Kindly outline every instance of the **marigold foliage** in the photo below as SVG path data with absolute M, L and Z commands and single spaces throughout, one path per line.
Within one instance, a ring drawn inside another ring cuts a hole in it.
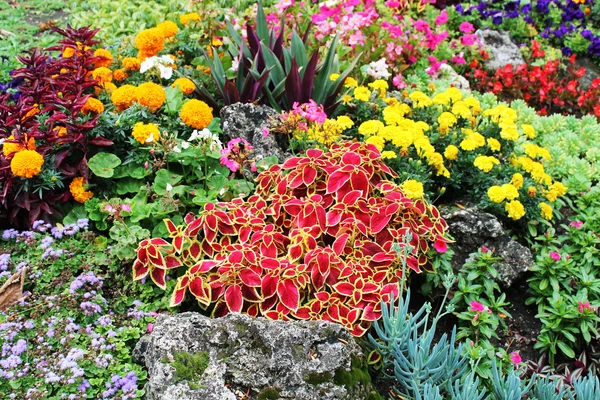
M 180 111 L 180 117 L 185 124 L 198 130 L 206 128 L 209 125 L 213 118 L 212 112 L 212 108 L 208 106 L 205 102 L 196 99 L 192 99 L 184 103 Z
M 307 150 L 305 156 L 291 158 L 281 165 L 275 165 L 258 176 L 256 193 L 245 201 L 241 199 L 216 204 L 208 203 L 198 216 L 187 215 L 183 226 L 176 226 L 169 220 L 164 220 L 170 235 L 169 241 L 157 238 L 141 241 L 133 267 L 134 279 L 138 280 L 148 275 L 158 286 L 165 288 L 167 271 L 184 266 L 185 273 L 179 276 L 171 300 L 172 305 L 180 304 L 189 291 L 204 308 L 214 303 L 213 316 L 221 316 L 231 312 L 244 312 L 255 316 L 262 315 L 271 319 L 305 319 L 333 321 L 343 324 L 356 336 L 364 334 L 372 322 L 381 317 L 381 300 L 389 301 L 391 292 L 397 297 L 403 264 L 391 245 L 400 242 L 405 234 L 412 233 L 411 250 L 403 249 L 409 268 L 415 271 L 431 267 L 427 254 L 432 248 L 445 249 L 447 225 L 435 207 L 422 200 L 410 200 L 398 185 L 388 180 L 395 175 L 383 162 L 381 155 L 374 146 L 363 143 L 335 143 L 328 152 L 316 149 Z
M 85 181 L 83 177 L 77 177 L 72 180 L 69 186 L 70 192 L 75 200 L 80 203 L 84 203 L 93 197 L 93 192 L 89 191 L 86 191 L 85 186 Z
M 40 173 L 44 162 L 43 156 L 34 150 L 23 150 L 16 153 L 13 157 L 10 164 L 11 170 L 14 175 L 25 178 L 31 178 Z

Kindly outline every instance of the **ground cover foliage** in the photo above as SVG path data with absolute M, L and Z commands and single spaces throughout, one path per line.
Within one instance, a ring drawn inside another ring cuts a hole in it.
M 314 319 L 341 323 L 359 339 L 384 396 L 430 399 L 576 399 L 598 397 L 600 275 L 598 271 L 598 106 L 598 80 L 580 81 L 587 71 L 576 64 L 581 56 L 598 63 L 597 5 L 582 0 L 476 3 L 352 0 L 322 3 L 288 1 L 273 2 L 101 2 L 0 2 L 0 140 L 0 221 L 3 231 L 0 259 L 0 390 L 11 398 L 142 398 L 147 373 L 130 358 L 137 338 L 152 330 L 156 314 L 192 309 L 216 317 L 235 311 L 273 319 Z M 479 248 L 458 272 L 449 267 L 453 240 L 438 205 L 472 203 L 497 216 L 517 239 L 531 248 L 535 261 L 523 279 L 528 289 L 526 303 L 542 326 L 538 337 L 522 338 L 512 330 L 511 313 L 517 309 L 498 280 L 499 259 L 493 249 Z M 238 101 L 273 107 L 277 115 L 265 121 L 262 133 L 286 144 L 289 160 L 255 156 L 254 144 L 240 138 L 226 140 L 218 117 L 220 109 Z M 504 29 L 520 45 L 526 63 L 489 71 L 484 65 L 489 56 L 474 31 L 480 28 Z M 448 67 L 468 78 L 473 90 L 460 88 Z

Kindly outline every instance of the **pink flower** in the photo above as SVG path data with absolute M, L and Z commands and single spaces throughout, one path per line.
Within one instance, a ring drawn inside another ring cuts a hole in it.
M 447 249 L 447 245 L 445 241 L 440 239 L 436 239 L 433 245 L 434 249 L 439 253 L 446 253 L 448 248 Z
M 263 137 L 267 137 L 269 133 L 269 129 L 267 127 L 263 127 L 262 129 L 262 133 Z
M 425 32 L 429 31 L 429 26 L 427 22 L 423 20 L 418 20 L 413 23 L 413 27 L 419 32 Z
M 476 301 L 471 301 L 470 306 L 471 306 L 470 311 L 481 312 L 485 311 L 486 307 L 482 304 Z
M 466 64 L 466 63 L 465 59 L 461 56 L 454 56 L 453 58 L 452 56 L 451 62 L 458 65 Z
M 403 89 L 405 86 L 406 88 L 406 83 L 404 82 L 403 77 L 401 74 L 399 74 L 395 76 L 392 81 L 393 85 L 398 89 Z
M 400 6 L 400 3 L 397 1 L 389 0 L 385 2 L 385 4 L 386 6 L 392 8 L 396 8 Z
M 448 15 L 446 10 L 444 10 L 436 17 L 435 22 L 436 25 L 441 25 L 445 24 L 448 20 Z
M 550 252 L 550 257 L 556 261 L 562 260 L 561 259 L 561 257 L 559 253 L 555 252 Z
M 149 333 L 152 333 L 154 325 L 152 323 L 148 323 L 147 325 L 147 329 Z
M 521 363 L 522 361 L 522 359 L 518 352 L 512 352 L 510 356 L 510 360 L 512 361 L 514 365 L 517 365 Z
M 476 42 L 477 38 L 477 36 L 473 34 L 466 34 L 461 37 L 461 42 L 464 46 L 468 46 L 472 45 Z
M 585 309 L 589 309 L 595 311 L 595 308 L 591 306 L 589 302 L 585 302 L 578 301 L 578 309 L 580 313 L 583 313 Z
M 130 204 L 125 204 L 121 205 L 121 210 L 125 212 L 130 212 L 132 211 L 131 208 Z
M 487 246 L 482 246 L 481 249 L 482 252 L 485 253 L 489 252 L 489 248 L 485 247 Z
M 474 27 L 471 23 L 464 21 L 466 22 L 462 22 L 459 28 L 460 31 L 468 34 L 474 32 Z
M 583 223 L 582 221 L 574 221 L 570 223 L 570 226 L 573 226 L 578 229 L 582 227 Z

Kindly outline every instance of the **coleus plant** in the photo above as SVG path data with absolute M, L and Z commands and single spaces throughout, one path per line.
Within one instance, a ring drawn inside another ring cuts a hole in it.
M 101 137 L 93 137 L 90 133 L 96 125 L 100 114 L 91 113 L 86 115 L 82 109 L 90 97 L 94 96 L 94 89 L 99 84 L 90 75 L 100 58 L 94 56 L 91 46 L 100 43 L 93 39 L 97 31 L 86 28 L 76 29 L 70 28 L 64 29 L 52 28 L 65 37 L 57 47 L 48 48 L 45 53 L 35 48 L 30 55 L 19 57 L 24 67 L 13 72 L 13 78 L 23 80 L 18 89 L 20 95 L 16 101 L 12 101 L 8 94 L 0 97 L 0 138 L 9 143 L 19 144 L 28 149 L 34 140 L 37 152 L 44 157 L 44 168 L 40 174 L 29 179 L 17 178 L 10 170 L 10 156 L 0 153 L 0 203 L 2 219 L 7 219 L 11 226 L 28 226 L 38 219 L 43 219 L 58 212 L 55 206 L 70 199 L 69 183 L 75 176 L 83 176 L 86 181 L 89 173 L 87 165 L 88 155 L 93 149 L 112 145 L 111 141 Z M 72 57 L 50 57 L 49 51 L 63 51 L 68 48 L 75 50 Z
M 230 202 L 208 203 L 198 215 L 188 214 L 180 227 L 165 219 L 171 240 L 155 238 L 142 241 L 137 250 L 137 258 L 133 265 L 133 280 L 139 280 L 149 275 L 155 284 L 165 290 L 167 272 L 175 269 L 179 275 L 171 297 L 171 306 L 180 305 L 189 291 L 203 308 L 212 307 L 212 316 L 222 316 L 232 312 L 244 312 L 251 315 L 283 320 L 294 319 L 326 320 L 343 324 L 356 336 L 362 336 L 373 321 L 381 318 L 381 300 L 389 302 L 392 292 L 397 298 L 402 272 L 400 255 L 407 258 L 407 265 L 415 272 L 431 268 L 429 256 L 432 247 L 441 252 L 445 251 L 448 240 L 445 236 L 447 225 L 434 206 L 421 199 L 413 200 L 406 197 L 399 186 L 390 180 L 396 175 L 384 164 L 380 152 L 370 143 L 342 142 L 333 145 L 329 152 L 310 148 L 304 156 L 294 157 L 263 172 L 258 176 L 256 193 L 246 200 L 238 198 Z M 409 246 L 397 254 L 391 247 L 409 233 L 413 236 Z

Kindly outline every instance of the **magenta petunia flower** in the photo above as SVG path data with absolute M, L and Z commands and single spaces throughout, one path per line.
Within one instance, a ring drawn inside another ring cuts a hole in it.
M 555 252 L 550 252 L 550 257 L 556 261 L 562 260 L 561 259 L 561 255 L 559 253 Z
M 512 361 L 514 365 L 517 365 L 521 363 L 522 361 L 522 359 L 518 352 L 512 352 L 510 356 L 510 360 Z
M 470 311 L 481 312 L 482 312 L 485 310 L 485 306 L 482 304 L 476 301 L 471 301 L 470 306 L 471 306 Z

